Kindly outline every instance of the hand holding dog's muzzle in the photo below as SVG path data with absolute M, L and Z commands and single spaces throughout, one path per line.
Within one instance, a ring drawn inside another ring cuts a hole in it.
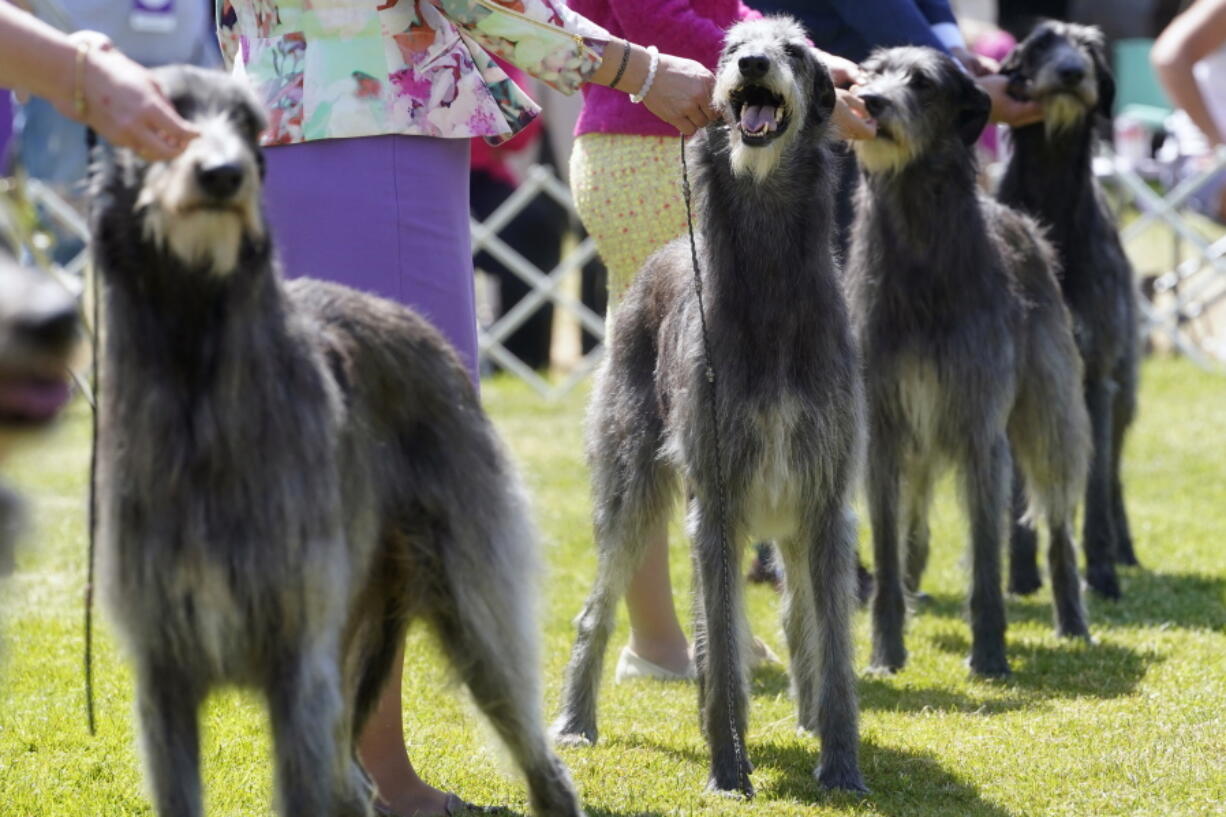
M 876 138 L 877 130 L 876 125 L 865 103 L 850 90 L 837 89 L 833 119 L 836 135 L 842 140 L 864 140 Z

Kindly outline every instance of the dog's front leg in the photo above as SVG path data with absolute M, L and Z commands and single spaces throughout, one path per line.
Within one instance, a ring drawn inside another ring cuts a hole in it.
M 853 662 L 852 617 L 855 601 L 855 521 L 848 509 L 832 504 L 821 509 L 813 522 L 809 539 L 812 549 L 809 577 L 816 602 L 817 652 L 820 657 L 820 672 L 817 699 L 817 723 L 821 744 L 819 763 L 814 773 L 819 783 L 827 788 L 867 792 L 858 764 L 859 735 L 858 726 L 858 702 Z
M 146 656 L 137 660 L 137 706 L 143 754 L 156 813 L 160 817 L 199 817 L 203 814 L 199 758 L 198 710 L 202 697 L 199 680 L 177 670 L 178 662 L 157 660 Z
M 1037 562 L 1038 556 L 1038 538 L 1036 529 L 1023 520 L 1028 508 L 1027 486 L 1022 471 L 1015 465 L 1013 476 L 1012 509 L 1012 528 L 1009 552 L 1009 592 L 1020 595 L 1031 595 L 1039 589 L 1042 583 Z
M 1114 385 L 1108 377 L 1090 374 L 1085 382 L 1085 400 L 1090 419 L 1093 446 L 1087 483 L 1083 530 L 1083 544 L 1086 554 L 1087 583 L 1098 594 L 1109 599 L 1119 599 L 1121 594 L 1115 564 L 1116 536 L 1111 467 L 1113 434 Z
M 740 638 L 744 613 L 739 556 L 743 538 L 736 529 L 721 531 L 721 514 L 713 501 L 703 499 L 714 496 L 715 490 L 699 491 L 691 501 L 691 534 L 697 558 L 699 600 L 695 609 L 700 621 L 696 627 L 695 645 L 699 684 L 701 722 L 711 750 L 710 790 L 753 797 L 754 791 L 750 778 L 751 768 L 744 739 L 748 704 Z
M 900 478 L 902 463 L 897 446 L 897 432 L 888 429 L 886 420 L 875 422 L 871 433 L 867 472 L 867 494 L 873 538 L 875 566 L 875 591 L 872 604 L 873 632 L 870 671 L 879 674 L 889 674 L 899 671 L 906 665 L 907 653 L 904 643 L 905 603 L 899 550 L 900 528 Z
M 972 634 L 970 666 L 974 673 L 985 676 L 1003 676 L 1009 673 L 1005 644 L 1006 617 L 1002 587 L 1001 555 L 1009 518 L 1012 468 L 1008 444 L 1003 435 L 984 441 L 971 440 L 968 444 L 967 460 L 962 472 L 965 503 L 970 519 L 972 582 L 969 605 Z
M 277 785 L 280 813 L 286 817 L 365 817 L 370 811 L 364 792 L 353 790 L 344 713 L 334 638 L 318 637 L 309 649 L 280 656 L 273 664 L 278 670 L 268 680 L 266 690 L 277 761 Z

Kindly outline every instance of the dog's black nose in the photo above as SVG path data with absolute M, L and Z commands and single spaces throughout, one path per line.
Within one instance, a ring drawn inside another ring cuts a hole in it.
M 740 71 L 743 76 L 748 79 L 759 79 L 767 73 L 770 67 L 770 61 L 766 56 L 760 55 L 749 55 L 741 57 L 738 61 Z
M 78 325 L 78 318 L 75 306 L 70 299 L 65 298 L 52 307 L 21 316 L 16 320 L 16 331 L 23 340 L 45 351 L 57 351 L 66 347 L 75 339 Z
M 1079 84 L 1084 78 L 1086 74 L 1084 66 L 1079 63 L 1074 62 L 1061 64 L 1057 69 L 1058 76 L 1063 83 L 1070 86 Z
M 856 95 L 864 104 L 871 116 L 876 117 L 880 115 L 888 106 L 887 100 L 881 95 L 870 93 L 860 93 Z
M 228 199 L 236 193 L 241 185 L 243 178 L 243 170 L 242 165 L 233 161 L 204 166 L 199 166 L 196 172 L 198 183 L 205 194 L 216 199 Z

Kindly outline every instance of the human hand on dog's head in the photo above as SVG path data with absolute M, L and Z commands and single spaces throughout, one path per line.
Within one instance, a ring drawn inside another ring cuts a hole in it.
M 828 53 L 814 47 L 813 50 L 825 65 L 831 76 L 832 81 L 836 88 L 849 88 L 860 81 L 860 71 L 858 65 L 852 61 L 842 57 Z
M 875 138 L 877 129 L 866 106 L 851 90 L 836 89 L 837 100 L 832 117 L 837 137 L 844 140 L 865 140 Z
M 1015 128 L 1037 123 L 1043 120 L 1043 110 L 1039 104 L 1031 100 L 1020 100 L 1010 92 L 1012 78 L 1003 74 L 991 74 L 974 78 L 975 82 L 986 92 L 991 100 L 990 122 L 1006 124 Z
M 950 50 L 951 55 L 973 76 L 981 77 L 1000 72 L 1000 67 L 998 62 L 988 57 L 975 54 L 965 47 L 955 47 Z
M 149 71 L 114 48 L 103 34 L 82 31 L 69 38 L 87 46 L 83 76 L 84 122 L 113 144 L 131 149 L 147 160 L 162 161 L 176 157 L 197 134 L 196 130 L 177 115 Z M 77 119 L 74 100 L 53 100 L 63 113 Z

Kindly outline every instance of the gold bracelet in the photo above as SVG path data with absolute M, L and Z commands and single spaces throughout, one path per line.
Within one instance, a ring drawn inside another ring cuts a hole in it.
M 74 110 L 78 119 L 84 121 L 87 111 L 87 103 L 84 85 L 86 64 L 91 45 L 89 41 L 77 42 L 76 49 L 73 98 Z

